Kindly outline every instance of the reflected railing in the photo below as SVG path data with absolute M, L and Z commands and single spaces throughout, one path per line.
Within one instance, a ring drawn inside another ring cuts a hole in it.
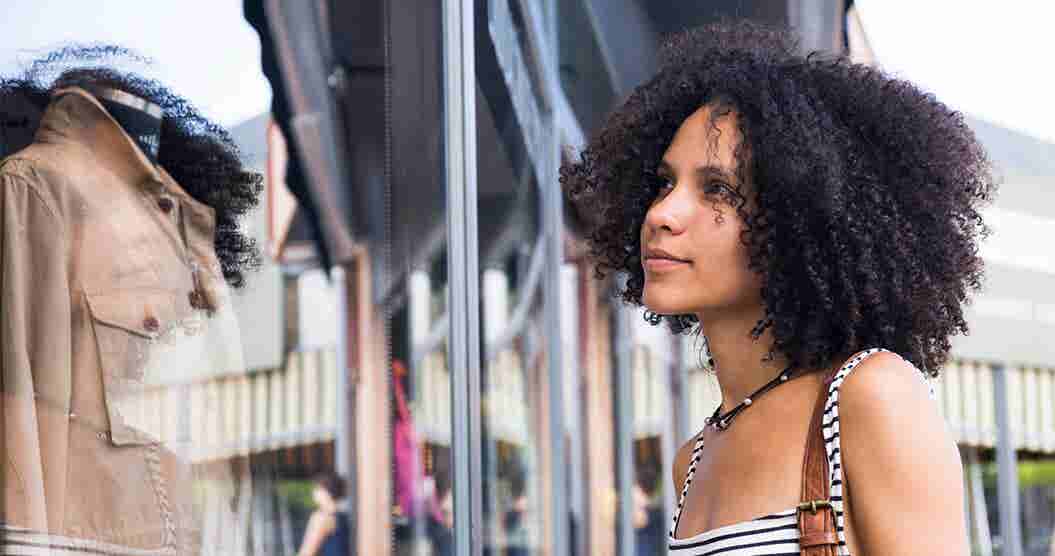
M 956 359 L 947 365 L 934 385 L 940 408 L 957 443 L 978 448 L 995 448 L 997 440 L 997 430 L 994 399 L 993 375 L 995 371 L 992 365 L 984 361 Z M 1040 367 L 1029 365 L 1007 365 L 1003 370 L 1006 374 L 1010 433 L 1015 449 L 1036 453 L 1055 454 L 1055 368 Z
M 487 405 L 497 410 L 489 412 L 488 422 L 489 432 L 495 439 L 521 446 L 528 444 L 528 430 L 529 418 L 527 404 L 528 394 L 521 354 L 515 349 L 509 348 L 498 353 L 487 367 L 491 380 L 487 396 Z M 422 358 L 419 377 L 420 383 L 419 395 L 409 403 L 416 420 L 415 425 L 425 441 L 450 446 L 450 375 L 444 350 L 435 350 Z
M 315 350 L 290 352 L 283 367 L 250 371 L 245 373 L 210 377 L 194 382 L 153 386 L 142 390 L 142 407 L 149 408 L 153 419 L 157 421 L 150 428 L 162 445 L 183 447 L 185 457 L 196 464 L 296 446 L 331 441 L 335 438 L 337 422 L 337 374 L 336 354 L 333 347 Z

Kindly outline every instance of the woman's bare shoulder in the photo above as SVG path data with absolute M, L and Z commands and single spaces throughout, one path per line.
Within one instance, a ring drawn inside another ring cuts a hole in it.
M 329 512 L 319 511 L 314 511 L 309 519 L 310 525 L 314 525 L 320 531 L 327 534 L 333 531 L 336 527 L 336 519 L 335 514 Z
M 846 378 L 839 391 L 839 432 L 844 474 L 853 512 L 850 517 L 860 549 L 867 553 L 953 553 L 961 547 L 965 528 L 963 517 L 962 469 L 957 449 L 918 369 L 891 352 L 879 352 L 865 359 Z

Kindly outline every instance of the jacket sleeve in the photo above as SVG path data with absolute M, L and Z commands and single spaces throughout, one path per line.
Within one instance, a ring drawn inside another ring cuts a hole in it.
M 0 416 L 0 489 L 0 553 L 14 531 L 48 532 L 63 511 L 61 499 L 65 489 L 65 456 L 52 461 L 40 455 L 64 456 L 70 394 L 71 306 L 68 282 L 66 234 L 61 220 L 34 179 L 0 169 L 0 390 L 2 397 Z

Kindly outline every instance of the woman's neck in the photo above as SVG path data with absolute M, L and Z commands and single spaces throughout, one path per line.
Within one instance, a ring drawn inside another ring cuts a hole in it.
M 767 328 L 756 340 L 751 334 L 761 316 L 760 312 L 718 316 L 708 315 L 700 320 L 715 367 L 715 371 L 722 396 L 722 412 L 728 411 L 775 377 L 788 366 L 788 360 L 776 351 L 772 359 L 764 361 L 773 341 L 771 328 Z

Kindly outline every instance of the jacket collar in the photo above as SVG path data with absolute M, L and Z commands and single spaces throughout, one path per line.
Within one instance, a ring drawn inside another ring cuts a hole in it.
M 44 113 L 36 137 L 37 141 L 50 143 L 71 141 L 87 148 L 120 178 L 139 185 L 167 185 L 162 172 L 152 164 L 134 141 L 94 96 L 83 88 L 71 87 L 56 90 L 52 94 L 52 101 Z
M 136 143 L 98 100 L 88 91 L 78 86 L 55 90 L 52 94 L 52 100 L 42 117 L 34 141 L 46 143 L 72 143 L 86 149 L 120 179 L 153 192 L 164 192 L 174 195 L 192 210 L 194 216 L 206 230 L 211 241 L 215 219 L 214 209 L 194 198 L 179 185 L 164 168 L 151 162 Z

